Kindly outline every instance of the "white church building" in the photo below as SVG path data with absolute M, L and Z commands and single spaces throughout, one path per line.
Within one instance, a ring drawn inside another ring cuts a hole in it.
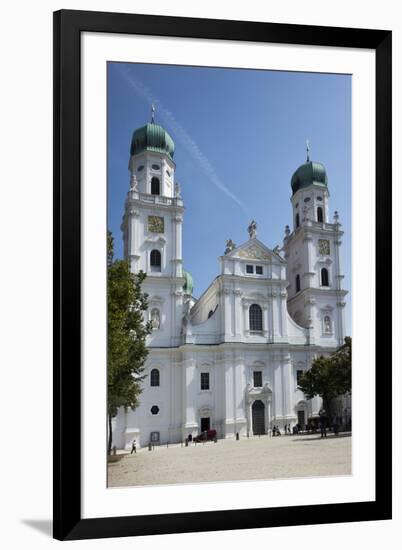
M 175 183 L 174 142 L 166 130 L 153 121 L 133 132 L 129 161 L 130 187 L 125 204 L 122 226 L 125 257 L 130 261 L 132 272 L 145 271 L 147 276 L 142 289 L 150 296 L 145 320 L 152 320 L 153 330 L 148 340 L 149 352 L 146 362 L 140 405 L 135 411 L 121 409 L 113 423 L 113 444 L 120 448 L 129 448 L 134 438 L 140 447 L 153 443 L 179 442 L 208 429 L 216 429 L 218 439 L 266 434 L 275 426 L 305 424 L 307 419 L 318 415 L 321 405 L 320 397 L 308 401 L 298 387 L 298 379 L 317 356 L 330 354 L 344 343 L 345 294 L 341 258 L 342 231 L 337 211 L 330 222 L 328 181 L 325 166 L 309 159 L 295 171 L 291 179 L 293 219 L 293 230 L 286 226 L 283 246 L 272 249 L 258 239 L 257 225 L 253 220 L 248 227 L 248 240 L 237 246 L 229 240 L 224 254 L 218 258 L 219 274 L 198 299 L 193 298 L 193 278 L 183 270 L 182 240 L 184 205 L 179 185 Z

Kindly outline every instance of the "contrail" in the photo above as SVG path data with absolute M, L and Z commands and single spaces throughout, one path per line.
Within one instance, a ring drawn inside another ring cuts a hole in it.
M 118 70 L 122 76 L 129 84 L 133 90 L 150 104 L 156 102 L 158 106 L 158 114 L 166 123 L 189 154 L 197 163 L 206 175 L 211 183 L 232 200 L 247 214 L 245 207 L 239 198 L 228 189 L 218 176 L 210 162 L 194 140 L 190 136 L 183 126 L 177 120 L 173 114 L 167 109 L 163 105 L 145 85 L 132 76 L 129 69 L 125 69 L 120 66 Z

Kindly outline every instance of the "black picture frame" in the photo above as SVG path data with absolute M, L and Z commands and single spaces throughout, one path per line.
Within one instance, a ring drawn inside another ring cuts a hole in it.
M 391 76 L 392 35 L 390 31 L 203 19 L 132 14 L 61 10 L 54 13 L 54 532 L 55 539 L 64 540 L 267 527 L 392 519 L 392 484 L 391 323 L 391 265 L 392 236 L 391 231 L 391 163 L 392 159 Z M 375 379 L 376 437 L 375 448 L 376 494 L 375 501 L 286 507 L 236 510 L 82 519 L 81 512 L 81 215 L 81 186 L 80 182 L 81 160 L 81 55 L 80 42 L 82 32 L 133 34 L 161 36 L 355 48 L 375 49 L 376 63 L 376 310 L 376 375 Z

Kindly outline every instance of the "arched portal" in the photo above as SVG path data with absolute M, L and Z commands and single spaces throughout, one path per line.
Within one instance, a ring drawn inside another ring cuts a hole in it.
M 265 426 L 265 407 L 264 403 L 260 400 L 256 400 L 252 405 L 252 429 L 254 435 L 262 435 L 266 433 Z

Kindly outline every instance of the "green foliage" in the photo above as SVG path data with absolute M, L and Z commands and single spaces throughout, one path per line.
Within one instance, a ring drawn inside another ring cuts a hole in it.
M 119 407 L 135 409 L 139 403 L 139 396 L 141 392 L 141 382 L 145 377 L 143 373 L 145 360 L 148 354 L 148 350 L 146 346 L 146 337 L 152 330 L 151 323 L 144 323 L 143 313 L 148 307 L 146 294 L 142 292 L 141 286 L 146 276 L 142 271 L 137 274 L 131 274 L 129 263 L 124 260 L 114 260 L 112 234 L 108 231 L 108 392 L 108 412 L 109 420 L 116 415 Z
M 346 337 L 344 345 L 341 347 L 329 357 L 320 356 L 313 361 L 312 367 L 301 376 L 299 383 L 299 387 L 308 399 L 312 399 L 314 396 L 318 395 L 322 397 L 326 410 L 330 413 L 330 406 L 332 399 L 351 391 L 351 369 L 352 345 L 350 337 Z

